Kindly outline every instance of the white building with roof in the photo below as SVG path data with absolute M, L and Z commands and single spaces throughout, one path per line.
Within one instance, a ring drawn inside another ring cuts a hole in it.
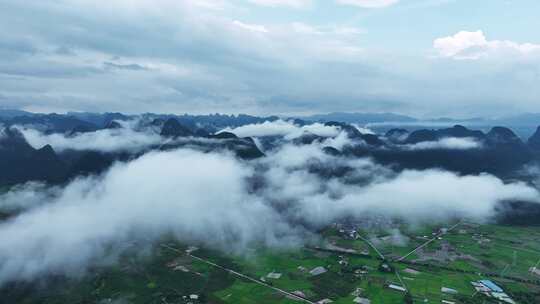
M 315 276 L 320 275 L 327 272 L 327 269 L 321 266 L 317 267 L 313 269 L 309 272 L 312 276 Z
M 393 284 L 389 284 L 388 287 L 388 288 L 402 292 L 407 292 L 407 289 L 401 286 Z

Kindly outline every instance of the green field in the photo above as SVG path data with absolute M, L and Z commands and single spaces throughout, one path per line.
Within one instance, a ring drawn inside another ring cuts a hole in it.
M 325 240 L 320 245 L 329 244 L 344 249 L 355 249 L 356 253 L 337 253 L 335 247 L 326 251 L 315 248 L 305 248 L 274 250 L 266 248 L 253 248 L 242 254 L 226 254 L 222 252 L 203 248 L 194 251 L 193 255 L 204 260 L 199 260 L 183 253 L 187 246 L 167 240 L 167 246 L 156 246 L 149 255 L 140 255 L 133 252 L 124 254 L 114 266 L 92 269 L 80 279 L 52 278 L 49 284 L 15 284 L 1 291 L 2 299 L 8 303 L 136 303 L 303 303 L 283 293 L 295 292 L 311 302 L 330 299 L 335 303 L 352 303 L 357 296 L 368 299 L 373 303 L 405 303 L 405 292 L 389 289 L 389 283 L 406 287 L 414 303 L 440 303 L 444 300 L 460 303 L 490 303 L 488 298 L 475 292 L 470 282 L 488 278 L 496 282 L 519 303 L 540 303 L 540 283 L 519 281 L 540 279 L 527 271 L 540 260 L 540 229 L 528 227 L 509 227 L 493 225 L 474 225 L 465 224 L 443 235 L 403 261 L 398 262 L 397 258 L 413 250 L 427 240 L 422 237 L 432 234 L 436 227 L 414 228 L 402 227 L 401 231 L 409 241 L 400 245 L 378 242 L 376 246 L 389 259 L 385 262 L 394 269 L 388 272 L 381 271 L 382 261 L 364 240 L 344 237 L 332 227 L 321 233 Z M 377 234 L 385 236 L 385 232 L 359 231 L 360 234 L 375 240 Z M 324 267 L 328 272 L 314 276 L 308 272 L 317 267 Z M 450 258 L 437 258 L 443 247 L 448 248 Z M 441 292 L 442 287 L 454 289 L 458 294 L 446 294 Z M 236 274 L 230 273 L 222 268 L 231 269 L 254 280 L 249 280 Z M 270 273 L 279 273 L 279 278 L 268 277 Z M 366 249 L 370 255 L 358 254 Z M 190 299 L 189 295 L 197 295 L 198 299 Z M 418 272 L 411 273 L 409 268 Z M 215 263 L 220 267 L 208 264 Z

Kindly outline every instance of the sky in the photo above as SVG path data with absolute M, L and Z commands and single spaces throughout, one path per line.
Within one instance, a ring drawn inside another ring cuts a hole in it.
M 233 113 L 293 115 L 334 112 L 395 112 L 423 118 L 445 116 L 460 118 L 483 116 L 494 117 L 527 112 L 540 112 L 540 18 L 540 2 L 536 0 L 205 0 L 112 0 L 105 1 L 77 0 L 24 1 L 0 0 L 0 92 L 0 108 L 15 108 L 38 112 L 58 112 L 77 111 L 141 113 Z

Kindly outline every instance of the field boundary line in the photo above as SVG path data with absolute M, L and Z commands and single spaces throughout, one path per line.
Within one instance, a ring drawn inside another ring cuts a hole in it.
M 255 283 L 260 285 L 271 289 L 285 295 L 297 300 L 311 304 L 316 304 L 316 302 L 313 302 L 307 299 L 292 293 L 276 287 L 270 285 L 259 280 L 233 270 L 217 264 L 203 258 L 195 256 L 190 253 L 182 251 L 176 248 L 169 246 L 165 244 L 161 244 L 162 247 L 166 248 L 175 252 L 183 254 L 188 256 L 194 259 L 214 267 L 225 271 L 244 279 Z

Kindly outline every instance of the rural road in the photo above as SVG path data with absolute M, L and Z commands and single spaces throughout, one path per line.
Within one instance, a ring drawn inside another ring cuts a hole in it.
M 318 304 L 316 303 L 292 293 L 270 285 L 263 282 L 259 280 L 238 272 L 233 270 L 214 263 L 210 261 L 203 258 L 198 257 L 165 244 L 161 244 L 161 246 L 170 250 L 174 251 L 178 253 L 184 254 L 194 259 L 223 270 L 244 279 L 266 287 L 274 290 L 291 298 L 307 303 L 314 304 Z

